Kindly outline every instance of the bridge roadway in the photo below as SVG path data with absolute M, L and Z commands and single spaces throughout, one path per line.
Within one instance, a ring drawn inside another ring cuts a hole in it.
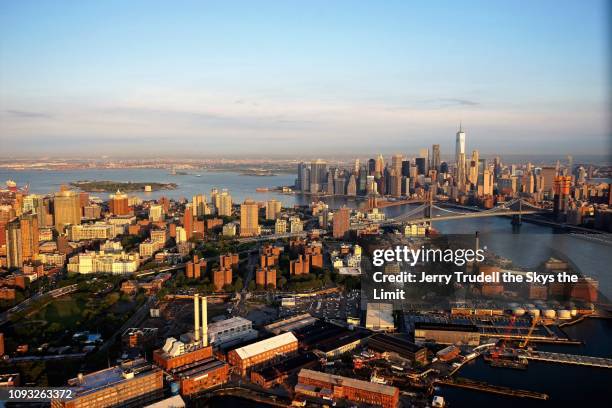
M 547 362 L 595 367 L 606 368 L 612 368 L 612 359 L 608 358 L 596 357 L 577 355 L 556 353 L 540 351 L 533 351 L 523 354 L 529 360 L 543 361 Z
M 525 210 L 521 211 L 511 210 L 506 211 L 502 210 L 491 212 L 480 212 L 468 213 L 453 215 L 442 215 L 433 217 L 409 218 L 404 219 L 400 216 L 383 222 L 381 224 L 385 225 L 401 223 L 405 222 L 416 223 L 432 222 L 474 218 L 498 216 L 525 215 L 534 214 L 542 211 L 530 210 Z

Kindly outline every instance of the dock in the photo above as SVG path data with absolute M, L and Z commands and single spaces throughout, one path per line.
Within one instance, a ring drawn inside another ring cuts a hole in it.
M 453 379 L 448 378 L 444 379 L 439 379 L 434 382 L 436 384 L 485 392 L 500 395 L 522 398 L 526 398 L 540 400 L 548 400 L 549 396 L 547 394 L 528 390 L 517 389 L 489 384 L 484 382 L 461 378 Z
M 550 362 L 555 363 L 577 365 L 604 368 L 612 368 L 612 359 L 608 358 L 596 357 L 577 355 L 557 353 L 538 351 L 532 351 L 525 354 L 524 357 L 530 360 Z

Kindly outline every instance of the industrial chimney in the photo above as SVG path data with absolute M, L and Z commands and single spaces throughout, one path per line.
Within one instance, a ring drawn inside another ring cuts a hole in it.
M 204 347 L 208 346 L 208 341 L 207 314 L 207 297 L 203 296 L 205 297 L 202 297 L 202 344 Z
M 200 320 L 199 299 L 199 294 L 196 293 L 194 296 L 194 330 L 195 342 L 198 342 L 200 339 Z M 204 310 L 206 307 L 204 303 L 204 305 Z

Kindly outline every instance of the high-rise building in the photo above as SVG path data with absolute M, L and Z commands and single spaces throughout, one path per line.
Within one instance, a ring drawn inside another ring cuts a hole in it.
M 336 211 L 333 216 L 333 238 L 344 238 L 346 234 L 350 228 L 350 208 L 343 207 Z
M 440 172 L 441 159 L 440 150 L 440 145 L 438 144 L 433 144 L 432 147 L 432 158 L 431 167 L 437 171 L 438 172 Z
M 320 192 L 322 187 L 327 181 L 327 163 L 320 159 L 319 159 L 311 163 L 310 174 L 310 192 L 315 193 Z
M 368 165 L 367 169 L 368 171 L 368 175 L 373 176 L 374 176 L 376 172 L 376 168 L 377 164 L 375 158 L 374 160 L 373 158 L 368 160 Z
M 458 131 L 456 134 L 455 159 L 456 166 L 457 172 L 457 185 L 461 187 L 465 184 L 466 176 L 466 167 L 465 144 L 465 132 L 463 131 L 461 123 Z
M 255 201 L 248 199 L 247 198 L 241 206 L 240 211 L 241 215 L 240 226 L 240 236 L 245 237 L 255 236 L 259 235 L 259 229 L 258 214 L 259 210 L 258 205 Z
M 23 262 L 36 260 L 39 253 L 39 232 L 38 219 L 36 215 L 31 213 L 23 214 L 20 218 L 21 239 L 22 251 L 22 258 Z
M 232 214 L 233 201 L 231 196 L 227 190 L 223 188 L 222 192 L 217 194 L 215 200 L 215 204 L 217 215 L 222 216 L 231 216 Z
M 392 156 L 391 169 L 396 171 L 398 175 L 401 175 L 402 167 L 403 157 L 401 154 L 397 154 Z
M 346 194 L 347 196 L 351 196 L 353 197 L 357 195 L 357 183 L 356 179 L 355 174 L 351 174 L 348 181 Z
M 425 175 L 427 171 L 426 164 L 426 158 L 422 157 L 419 157 L 415 159 L 415 161 L 417 170 L 417 174 L 420 175 Z
M 151 204 L 149 208 L 149 220 L 153 222 L 163 221 L 164 217 L 164 213 L 163 206 L 160 204 Z
M 191 239 L 193 235 L 194 230 L 194 226 L 193 213 L 190 204 L 187 204 L 183 215 L 183 227 L 185 230 L 187 240 Z
M 193 216 L 197 218 L 206 215 L 210 213 L 208 209 L 206 198 L 205 194 L 197 194 L 192 197 L 192 208 L 191 206 Z
M 541 191 L 547 194 L 553 193 L 554 181 L 557 174 L 557 168 L 554 166 L 543 166 L 540 173 L 542 177 L 542 186 Z
M 479 172 L 479 150 L 473 150 L 471 160 L 469 165 L 468 172 L 467 176 L 470 183 L 475 186 L 478 184 Z
M 266 220 L 276 220 L 280 214 L 281 212 L 281 202 L 275 199 L 271 199 L 266 202 Z
M 54 201 L 53 205 L 54 209 L 54 218 L 56 231 L 62 233 L 66 225 L 78 225 L 81 221 L 81 210 L 79 196 L 76 192 L 68 190 L 64 185 L 60 191 L 54 194 Z
M 115 194 L 110 195 L 109 200 L 109 209 L 112 214 L 117 215 L 127 215 L 131 212 L 128 203 L 128 198 L 127 194 L 121 193 L 118 189 Z
M 384 161 L 382 154 L 379 154 L 376 160 L 375 165 L 375 173 L 380 174 L 382 174 L 383 171 L 385 166 Z

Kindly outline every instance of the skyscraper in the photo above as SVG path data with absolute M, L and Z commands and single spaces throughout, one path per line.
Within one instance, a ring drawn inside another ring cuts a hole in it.
M 281 202 L 275 199 L 271 199 L 266 202 L 266 220 L 276 220 L 280 214 L 281 212 Z
M 56 230 L 61 233 L 66 225 L 78 225 L 81 221 L 81 213 L 79 196 L 76 192 L 68 190 L 66 187 L 62 187 L 60 192 L 55 193 L 54 198 L 54 218 Z
M 217 215 L 222 216 L 232 216 L 232 209 L 233 205 L 232 198 L 228 191 L 224 188 L 216 197 L 216 203 L 215 205 L 217 209 Z
M 112 214 L 119 215 L 127 215 L 130 211 L 128 203 L 128 198 L 127 194 L 121 193 L 118 189 L 115 194 L 110 195 L 109 200 L 109 209 Z
M 192 213 L 194 217 L 199 217 L 205 215 L 209 213 L 205 194 L 197 194 L 192 197 Z
M 258 204 L 254 201 L 250 199 L 246 199 L 241 206 L 240 211 L 241 215 L 240 224 L 240 237 L 246 237 L 255 236 L 259 235 L 258 210 Z
M 463 132 L 461 122 L 460 124 L 459 130 L 456 134 L 456 145 L 455 158 L 457 173 L 457 185 L 461 187 L 465 184 L 466 176 L 465 136 L 465 132 Z
M 36 215 L 31 213 L 26 213 L 8 223 L 6 227 L 7 264 L 9 268 L 15 267 L 21 268 L 24 262 L 37 260 L 39 252 L 39 235 L 38 220 Z
M 194 228 L 193 221 L 193 214 L 192 209 L 190 204 L 187 204 L 183 215 L 183 227 L 184 227 L 187 240 L 191 239 L 193 235 Z
M 350 209 L 343 207 L 335 212 L 333 216 L 333 237 L 339 239 L 344 238 L 350 227 Z
M 315 193 L 320 192 L 321 186 L 327 182 L 327 165 L 325 161 L 319 159 L 311 163 L 310 176 L 310 192 Z
M 440 154 L 440 145 L 438 144 L 433 144 L 432 147 L 432 156 L 431 167 L 437 171 L 438 172 L 440 172 L 441 159 Z

